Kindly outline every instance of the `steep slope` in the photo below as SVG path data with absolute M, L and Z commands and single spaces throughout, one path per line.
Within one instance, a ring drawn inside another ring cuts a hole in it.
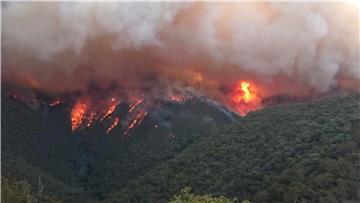
M 166 202 L 171 196 L 185 187 L 189 186 L 198 194 L 205 194 L 224 195 L 230 197 L 237 197 L 241 200 L 249 199 L 255 202 L 338 202 L 347 200 L 356 201 L 360 200 L 358 192 L 360 180 L 359 176 L 360 130 L 360 95 L 353 95 L 342 98 L 332 98 L 320 101 L 275 107 L 251 113 L 237 122 L 213 132 L 201 138 L 173 159 L 163 164 L 132 183 L 129 187 L 111 195 L 107 202 Z
M 206 101 L 190 101 L 182 103 L 166 102 L 151 111 L 139 127 L 126 137 L 121 133 L 121 129 L 115 129 L 108 135 L 102 129 L 95 127 L 74 135 L 70 133 L 68 113 L 69 109 L 66 105 L 54 108 L 46 107 L 33 109 L 16 99 L 9 97 L 3 96 L 2 103 L 2 175 L 12 181 L 26 180 L 36 191 L 39 177 L 45 185 L 48 192 L 59 195 L 66 202 L 72 201 L 79 202 L 89 202 L 84 196 L 102 199 L 104 195 L 115 190 L 119 190 L 126 186 L 130 181 L 137 178 L 163 162 L 172 158 L 192 143 L 208 130 L 233 122 L 237 117 L 221 107 Z
M 158 108 L 152 110 L 142 123 L 129 137 L 125 137 L 116 129 L 109 135 L 103 135 L 96 133 L 89 132 L 85 135 L 82 135 L 82 144 L 86 151 L 86 159 L 91 160 L 91 165 L 88 169 L 88 171 L 83 177 L 83 182 L 85 187 L 92 192 L 94 196 L 101 199 L 110 192 L 122 189 L 131 181 L 139 177 L 163 162 L 170 159 L 183 150 L 202 135 L 207 135 L 203 132 L 234 122 L 235 117 L 228 112 L 213 104 L 201 101 L 190 101 L 183 103 L 165 103 Z
M 2 157 L 2 176 L 7 178 L 12 181 L 26 181 L 32 188 L 32 190 L 36 190 L 40 179 L 44 188 L 44 193 L 52 194 L 65 201 L 69 202 L 70 200 L 75 202 L 82 198 L 83 189 L 76 186 L 76 182 L 72 174 L 76 173 L 77 167 L 74 161 L 80 152 L 77 148 L 74 137 L 70 136 L 66 131 L 40 115 L 35 111 L 15 100 L 3 96 L 2 101 L 2 143 L 1 147 Z M 73 150 L 65 150 L 70 148 Z M 87 198 L 82 199 L 87 201 Z

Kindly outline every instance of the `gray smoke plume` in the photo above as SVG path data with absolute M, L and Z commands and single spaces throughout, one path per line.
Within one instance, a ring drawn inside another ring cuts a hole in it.
M 124 86 L 135 88 L 146 85 L 156 88 L 155 82 L 160 88 L 178 84 L 192 87 L 215 97 L 224 93 L 220 91 L 222 85 L 243 79 L 254 81 L 269 95 L 284 92 L 295 94 L 302 91 L 325 92 L 331 87 L 356 88 L 360 79 L 359 66 L 359 7 L 354 3 L 285 3 L 257 2 L 217 3 L 195 2 L 180 3 L 164 2 L 127 2 L 105 3 L 73 2 L 7 2 L 2 4 L 2 65 L 4 73 L 3 80 L 19 80 L 19 75 L 27 81 L 33 81 L 34 85 L 48 89 L 61 89 L 82 88 L 90 80 L 106 81 L 109 79 L 118 81 Z

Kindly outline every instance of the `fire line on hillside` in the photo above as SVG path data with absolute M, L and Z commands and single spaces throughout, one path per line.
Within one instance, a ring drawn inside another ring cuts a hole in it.
M 119 125 L 124 126 L 123 134 L 126 136 L 130 135 L 131 131 L 141 124 L 147 115 L 149 109 L 153 103 L 152 99 L 146 98 L 142 95 L 133 95 L 127 98 L 119 99 L 113 97 L 109 99 L 93 101 L 90 97 L 79 98 L 72 107 L 71 114 L 71 124 L 72 132 L 75 133 L 80 131 L 86 128 L 90 128 L 94 123 L 98 123 L 107 120 L 111 120 L 110 124 L 107 128 L 106 133 L 110 133 L 113 129 Z M 246 81 L 241 81 L 236 84 L 235 88 L 231 95 L 231 101 L 234 108 L 240 115 L 244 115 L 250 111 L 254 110 L 261 107 L 259 102 L 260 99 L 251 83 Z M 127 118 L 122 118 L 118 116 L 112 116 L 117 107 L 123 103 L 126 103 L 128 107 L 127 110 Z M 179 95 L 172 95 L 168 97 L 169 102 L 183 103 L 190 99 L 190 97 Z M 57 101 L 50 104 L 61 103 L 56 100 Z

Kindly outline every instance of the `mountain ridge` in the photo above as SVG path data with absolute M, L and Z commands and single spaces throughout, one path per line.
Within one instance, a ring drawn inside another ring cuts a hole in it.
M 358 200 L 357 190 L 360 180 L 357 176 L 359 167 L 359 157 L 355 155 L 359 152 L 359 145 L 357 141 L 359 136 L 360 122 L 359 94 L 350 96 L 274 107 L 250 113 L 235 123 L 217 130 L 202 138 L 171 160 L 164 163 L 140 178 L 133 181 L 131 185 L 117 193 L 113 193 L 108 202 L 165 202 L 175 193 L 185 187 L 192 187 L 196 193 L 205 194 L 224 195 L 241 199 L 249 199 L 256 202 L 323 201 L 332 202 Z M 339 172 L 339 169 L 347 172 Z

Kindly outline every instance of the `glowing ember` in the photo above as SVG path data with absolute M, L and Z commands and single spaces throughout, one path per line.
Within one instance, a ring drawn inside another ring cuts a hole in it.
M 72 131 L 74 131 L 80 127 L 82 123 L 87 109 L 87 105 L 84 103 L 80 101 L 75 104 L 71 112 L 71 117 Z
M 120 120 L 118 117 L 116 117 L 113 122 L 109 127 L 106 132 L 107 133 L 109 133 L 113 128 L 117 126 Z
M 140 124 L 146 116 L 147 114 L 147 112 L 145 111 L 139 111 L 135 116 L 135 118 L 129 121 L 128 125 L 124 133 L 125 136 L 127 136 L 132 129 Z
M 101 121 L 107 117 L 114 112 L 114 111 L 120 102 L 115 102 L 117 101 L 113 98 L 111 99 L 112 103 L 113 104 L 110 104 L 106 111 L 104 115 L 100 120 Z
M 91 126 L 96 117 L 96 112 L 91 112 L 87 119 L 87 125 L 85 126 L 90 127 Z
M 142 103 L 143 99 L 139 98 L 141 99 L 137 98 L 135 98 L 135 102 L 132 104 L 130 106 L 129 112 L 132 112 L 138 105 Z
M 177 103 L 184 102 L 186 101 L 186 97 L 185 96 L 177 95 L 173 95 L 169 97 L 169 100 L 173 102 L 179 102 Z
M 61 102 L 60 100 L 55 100 L 53 101 L 49 104 L 51 107 L 59 105 Z
M 231 94 L 230 102 L 233 107 L 242 115 L 244 115 L 251 111 L 258 109 L 261 105 L 261 99 L 257 92 L 256 87 L 249 82 L 245 81 L 241 81 L 236 84 L 234 89 Z

